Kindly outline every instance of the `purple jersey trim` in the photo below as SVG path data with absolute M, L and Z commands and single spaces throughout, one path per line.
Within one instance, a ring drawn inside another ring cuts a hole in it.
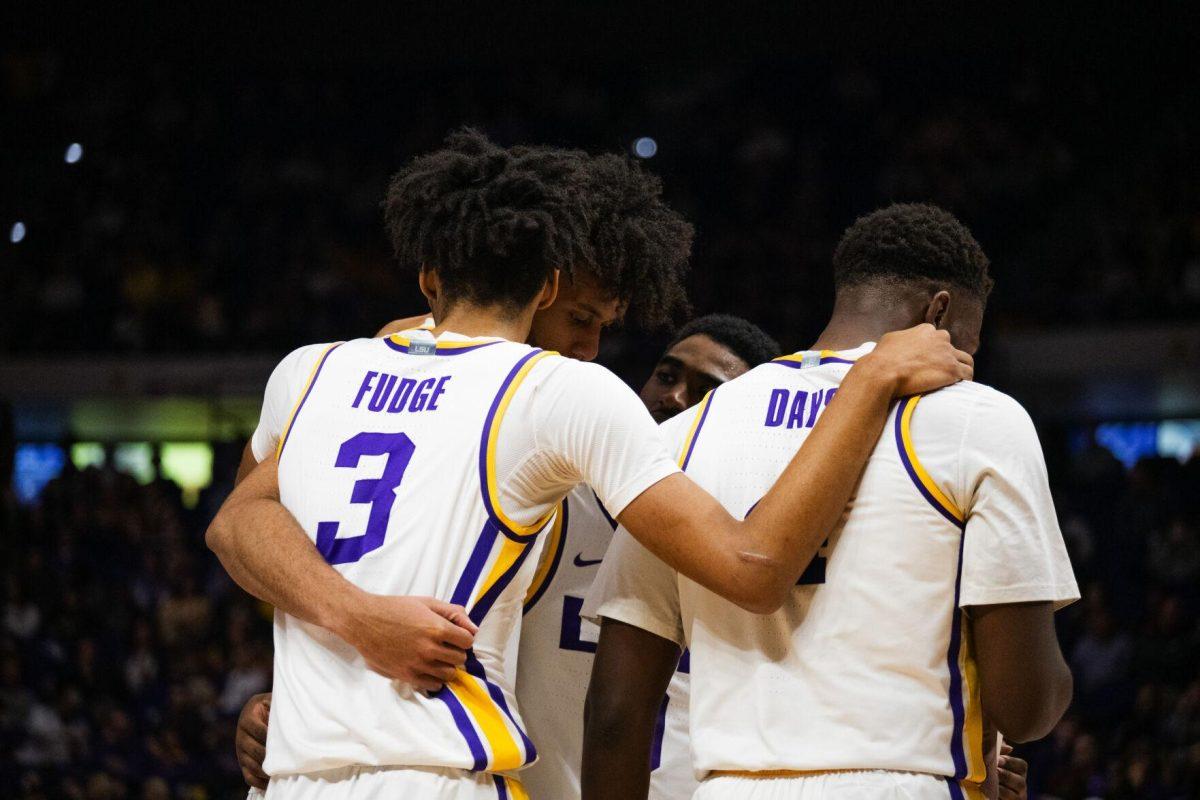
M 466 607 L 470 600 L 471 594 L 486 564 L 496 539 L 497 530 L 491 520 L 485 522 L 475 546 L 471 553 L 467 564 L 457 584 L 450 600 L 450 603 Z
M 594 490 L 591 493 L 594 498 L 596 503 L 604 517 L 614 531 L 618 526 L 617 521 L 613 518 L 597 495 Z
M 902 399 L 896 409 L 894 429 L 896 446 L 902 463 L 912 482 L 923 497 L 946 519 L 961 530 L 965 530 L 965 522 L 956 518 L 954 514 L 937 500 L 928 490 L 918 476 L 910 459 L 904 444 L 902 425 L 902 418 L 909 405 L 917 400 L 917 396 L 911 396 Z
M 688 448 L 684 458 L 681 464 L 681 470 L 686 472 L 699 437 L 715 398 L 716 389 L 713 389 L 711 394 L 704 406 L 700 418 L 688 444 Z
M 524 765 L 536 761 L 537 753 L 535 746 L 517 722 L 508 705 L 500 688 L 488 680 L 484 668 L 475 655 L 473 650 L 468 650 L 465 668 L 468 673 L 476 677 L 484 683 L 491 698 L 503 711 L 519 735 L 525 751 Z
M 464 707 L 448 686 L 444 686 L 431 696 L 446 704 L 459 731 L 467 743 L 473 758 L 473 764 L 472 771 L 478 771 L 486 768 L 488 757 L 486 751 Z
M 453 356 L 476 351 L 476 350 L 493 345 L 498 344 L 504 340 L 496 340 L 459 348 L 445 348 L 439 347 L 434 342 L 434 353 L 431 355 L 442 356 Z M 395 342 L 390 336 L 383 339 L 386 345 L 397 352 L 409 354 L 409 345 L 402 344 Z
M 522 614 L 527 614 L 543 596 L 551 584 L 558 569 L 565 546 L 568 534 L 569 515 L 568 506 L 568 498 L 564 498 L 561 509 L 561 533 L 555 550 L 552 556 L 551 566 L 541 585 L 533 596 L 524 604 Z
M 280 444 L 277 458 L 281 458 L 284 449 L 291 435 L 303 407 L 311 393 L 330 354 L 344 343 L 338 343 L 328 348 L 323 355 L 317 368 L 307 386 L 304 394 L 292 415 L 288 428 L 283 440 Z
M 950 673 L 949 696 L 954 722 L 950 746 L 955 770 L 954 781 L 963 780 L 968 774 L 967 760 L 963 741 L 964 709 L 962 697 L 962 676 L 959 666 L 958 659 L 962 636 L 962 614 L 959 608 L 965 531 L 960 538 L 952 614 L 951 636 L 947 654 L 947 663 Z
M 842 364 L 853 365 L 856 361 L 835 356 L 826 356 L 820 358 L 818 366 L 830 364 Z M 805 366 L 800 362 L 782 358 L 774 359 L 768 363 L 789 367 L 795 369 L 801 369 Z
M 500 595 L 509 585 L 521 567 L 533 548 L 526 544 L 507 570 L 499 576 L 493 585 L 486 590 L 469 612 L 469 616 L 476 625 L 482 624 L 483 619 Z
M 535 349 L 518 360 L 505 378 L 495 396 L 485 419 L 482 432 L 479 455 L 479 475 L 483 502 L 489 516 L 498 529 L 507 537 L 519 542 L 528 542 L 533 540 L 541 531 L 526 535 L 518 534 L 502 522 L 497 514 L 488 488 L 487 471 L 488 439 L 501 401 L 523 366 L 531 359 L 544 351 Z

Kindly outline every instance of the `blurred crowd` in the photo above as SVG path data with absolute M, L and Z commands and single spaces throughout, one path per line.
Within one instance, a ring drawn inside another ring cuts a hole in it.
M 0 507 L 3 602 L 0 635 L 0 795 L 4 798 L 190 800 L 245 796 L 232 748 L 232 729 L 244 699 L 269 687 L 271 663 L 269 611 L 232 586 L 203 545 L 203 531 L 216 496 L 204 496 L 196 510 L 185 509 L 177 486 L 163 479 L 144 485 L 112 468 L 69 470 L 46 487 L 36 507 L 17 506 L 10 490 Z
M 34 507 L 17 506 L 9 490 L 0 509 L 1 580 L 4 590 L 0 635 L 0 796 L 29 800 L 206 799 L 243 796 L 232 743 L 236 715 L 245 699 L 270 684 L 271 644 L 268 611 L 235 588 L 203 546 L 203 529 L 229 483 L 211 488 L 195 510 L 185 510 L 176 486 L 162 480 L 143 485 L 112 469 L 70 470 L 50 484 Z M 1143 460 L 1128 473 L 1107 451 L 1097 448 L 1074 457 L 1057 475 L 1056 502 L 1085 600 L 1059 614 L 1062 642 L 1075 676 L 1076 698 L 1067 716 L 1048 739 L 1017 751 L 1030 760 L 1033 795 L 1078 800 L 1091 797 L 1178 800 L 1200 796 L 1200 460 Z M 237 450 L 229 449 L 220 468 L 231 474 Z
M 952 209 L 971 226 L 995 265 L 990 331 L 1047 323 L 1081 325 L 1200 318 L 1200 128 L 1185 94 L 1108 70 L 1062 69 L 1022 56 L 848 59 L 825 57 L 742 65 L 498 67 L 487 76 L 448 65 L 347 73 L 213 67 L 181 61 L 90 72 L 51 50 L 33 50 L 0 58 L 4 123 L 0 296 L 0 353 L 284 352 L 302 343 L 368 335 L 386 320 L 422 310 L 414 285 L 391 260 L 378 209 L 390 173 L 464 122 L 480 127 L 501 143 L 542 142 L 627 152 L 638 137 L 654 137 L 657 151 L 647 166 L 664 177 L 667 197 L 698 226 L 690 292 L 698 312 L 727 311 L 758 321 L 789 348 L 809 341 L 826 317 L 831 295 L 829 260 L 841 230 L 859 214 L 892 200 L 929 199 Z M 20 506 L 6 485 L 0 502 L 0 798 L 195 799 L 243 796 L 231 738 L 241 702 L 270 683 L 270 612 L 235 588 L 203 546 L 203 530 L 229 484 L 214 484 L 191 510 L 165 479 L 143 485 L 109 468 L 75 471 L 69 466 L 33 506 Z M 1068 715 L 1048 739 L 1023 748 L 1036 795 L 1062 798 L 1200 798 L 1200 461 L 1145 460 L 1129 471 L 1099 447 L 1064 459 L 1053 471 L 1059 512 L 1085 599 L 1060 614 L 1061 638 L 1075 675 L 1077 696 Z M 636 333 L 616 333 L 614 370 L 627 370 Z M 238 452 L 230 450 L 213 474 L 231 476 Z M 83 145 L 78 163 L 63 162 L 70 142 Z M 18 218 L 27 226 L 21 242 L 7 227 Z
M 992 307 L 997 325 L 1185 318 L 1200 313 L 1200 160 L 1193 157 L 1198 125 L 1187 95 L 1110 72 L 1068 69 L 1023 57 L 884 57 L 872 62 L 821 58 L 732 66 L 600 66 L 538 70 L 498 66 L 481 82 L 478 71 L 439 67 L 339 74 L 167 62 L 126 71 L 82 70 L 52 52 L 36 51 L 0 61 L 0 87 L 12 133 L 0 161 L 11 187 L 4 206 L 27 225 L 23 242 L 2 247 L 15 268 L 0 270 L 0 348 L 29 352 L 286 350 L 298 343 L 367 334 L 400 313 L 413 313 L 421 298 L 391 260 L 378 209 L 388 178 L 408 157 L 437 146 L 447 131 L 469 122 L 503 143 L 536 141 L 626 152 L 638 137 L 654 137 L 658 152 L 647 164 L 665 178 L 668 197 L 696 223 L 698 232 L 691 289 L 698 311 L 732 311 L 756 320 L 787 344 L 810 337 L 823 319 L 830 294 L 828 263 L 837 236 L 854 217 L 892 200 L 929 199 L 953 209 L 973 228 L 993 260 L 999 283 Z M 68 166 L 62 159 L 68 142 L 82 144 L 82 160 Z

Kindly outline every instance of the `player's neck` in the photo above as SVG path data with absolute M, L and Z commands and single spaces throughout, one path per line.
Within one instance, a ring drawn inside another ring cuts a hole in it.
M 835 314 L 809 350 L 847 350 L 855 348 L 866 342 L 878 342 L 883 335 L 890 332 L 904 329 L 916 324 L 909 316 L 904 314 L 884 315 Z
M 472 338 L 487 337 L 497 337 L 516 342 L 524 342 L 528 337 L 532 319 L 532 312 L 513 314 L 512 309 L 500 306 L 481 306 L 465 303 L 458 303 L 442 317 L 431 331 L 435 336 L 448 331 Z
M 886 333 L 911 327 L 921 321 L 921 306 L 919 296 L 901 297 L 894 288 L 888 289 L 872 286 L 848 288 L 838 293 L 831 319 L 811 348 L 815 350 L 845 350 L 855 348 L 868 341 L 877 342 Z

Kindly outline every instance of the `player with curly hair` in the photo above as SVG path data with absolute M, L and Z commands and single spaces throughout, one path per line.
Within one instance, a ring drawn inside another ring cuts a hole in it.
M 681 474 L 636 396 L 607 370 L 525 345 L 536 312 L 553 304 L 561 280 L 595 257 L 586 175 L 569 154 L 542 148 L 504 150 L 467 131 L 436 152 L 416 159 L 394 177 L 384 206 L 395 252 L 415 268 L 436 325 L 387 337 L 309 346 L 285 358 L 272 377 L 265 402 L 293 409 L 275 450 L 231 494 L 210 526 L 205 539 L 240 586 L 276 607 L 274 692 L 265 766 L 273 797 L 524 797 L 514 773 L 537 758 L 511 688 L 520 614 L 545 531 L 561 498 L 580 483 L 588 483 L 617 520 L 662 558 L 726 598 L 758 612 L 776 608 L 842 509 L 894 396 L 941 386 L 971 374 L 971 360 L 928 326 L 891 337 L 846 380 L 838 403 L 751 519 L 738 520 Z M 828 486 L 820 496 L 795 491 L 803 476 L 816 475 Z
M 963 382 L 935 392 L 904 397 L 890 413 L 886 434 L 876 442 L 851 503 L 778 610 L 756 615 L 720 599 L 622 533 L 615 538 L 581 613 L 602 623 L 587 704 L 583 773 L 584 800 L 653 798 L 650 770 L 662 695 L 685 646 L 691 656 L 690 738 L 700 800 L 817 800 L 821 798 L 979 798 L 996 796 L 997 730 L 1015 742 L 1046 736 L 1071 700 L 1071 680 L 1055 635 L 1053 611 L 1080 597 L 1053 508 L 1041 449 L 1029 417 L 1013 399 L 980 384 Z M 832 318 L 811 349 L 781 357 L 715 389 L 698 407 L 663 424 L 664 437 L 683 455 L 683 469 L 735 513 L 753 520 L 761 498 L 797 447 L 808 447 L 825 416 L 840 405 L 846 381 L 889 332 L 925 323 L 947 331 L 958 347 L 975 352 L 989 290 L 988 260 L 968 229 L 946 211 L 927 204 L 892 205 L 857 220 L 846 232 L 833 257 L 836 294 Z M 822 494 L 828 485 L 813 479 L 801 491 Z

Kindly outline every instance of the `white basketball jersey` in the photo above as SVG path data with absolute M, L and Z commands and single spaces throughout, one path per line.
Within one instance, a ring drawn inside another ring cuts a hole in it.
M 518 769 L 535 760 L 536 751 L 514 702 L 515 650 L 523 602 L 538 561 L 541 533 L 562 496 L 585 475 L 619 509 L 671 470 L 656 462 L 662 447 L 649 417 L 607 426 L 609 411 L 624 420 L 636 398 L 609 372 L 501 339 L 472 340 L 412 332 L 387 339 L 366 339 L 328 346 L 317 361 L 279 442 L 280 498 L 331 564 L 359 588 L 381 595 L 428 595 L 464 606 L 479 628 L 466 665 L 442 691 L 427 695 L 368 670 L 356 650 L 329 632 L 282 613 L 276 614 L 274 689 L 265 768 L 270 775 L 309 772 L 353 765 L 448 767 L 496 772 Z M 607 432 L 617 450 L 589 462 L 576 429 Z M 546 410 L 566 403 L 579 420 L 562 423 Z M 607 396 L 603 406 L 587 398 L 599 392 Z M 640 443 L 647 431 L 652 435 L 648 451 Z M 513 504 L 514 484 L 523 502 Z
M 1014 401 L 980 384 L 965 383 L 897 404 L 843 517 L 797 583 L 790 601 L 770 616 L 749 613 L 668 569 L 621 530 L 584 611 L 660 630 L 671 621 L 692 654 L 691 741 L 699 777 L 712 772 L 893 770 L 945 776 L 951 797 L 976 796 L 985 775 L 983 729 L 965 606 L 1012 602 L 1068 601 L 1079 597 L 1050 499 L 1040 448 L 1029 419 Z M 747 516 L 782 471 L 833 398 L 852 361 L 871 347 L 845 353 L 801 353 L 766 364 L 718 388 L 695 410 L 663 425 L 669 441 L 678 442 L 685 471 L 737 516 Z M 631 612 L 630 596 L 649 598 L 640 611 Z
M 520 775 L 532 798 L 576 799 L 580 797 L 584 707 L 599 627 L 579 613 L 617 525 L 589 486 L 580 485 L 566 497 L 547 534 L 541 561 L 526 596 L 520 643 L 520 662 L 516 692 L 531 738 L 538 743 L 539 760 Z M 696 787 L 687 738 L 688 667 L 685 659 L 670 684 L 657 718 L 652 755 L 651 800 L 682 800 L 690 798 Z

